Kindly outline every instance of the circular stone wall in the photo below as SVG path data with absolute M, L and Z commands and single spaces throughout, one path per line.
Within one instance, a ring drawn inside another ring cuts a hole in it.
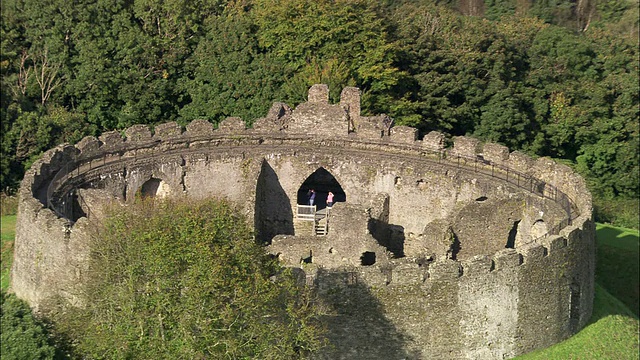
M 141 196 L 208 198 L 226 198 L 238 204 L 255 227 L 257 238 L 285 263 L 298 269 L 302 281 L 318 290 L 319 298 L 328 307 L 329 340 L 334 344 L 319 356 L 325 358 L 433 358 L 501 359 L 545 347 L 567 338 L 585 325 L 591 315 L 594 286 L 595 245 L 590 196 L 582 179 L 567 167 L 544 158 L 535 161 L 517 152 L 510 153 L 505 147 L 464 137 L 454 138 L 454 146 L 445 150 L 443 134 L 431 133 L 418 142 L 416 129 L 392 125 L 386 116 L 362 117 L 359 113 L 359 92 L 354 88 L 344 89 L 340 104 L 329 104 L 327 86 L 315 86 L 310 89 L 309 101 L 292 110 L 283 104 L 275 103 L 267 117 L 254 121 L 254 129 L 246 129 L 241 118 L 227 118 L 216 130 L 206 121 L 194 121 L 184 129 L 174 123 L 159 124 L 154 130 L 138 125 L 125 130 L 125 138 L 116 132 L 85 138 L 75 146 L 63 145 L 47 152 L 27 173 L 21 187 L 12 284 L 14 292 L 37 309 L 56 297 L 78 304 L 82 302 L 81 287 L 89 253 L 87 238 L 92 223 L 102 220 L 104 206 L 115 202 L 126 204 Z M 315 209 L 307 206 L 306 194 L 313 188 L 316 193 Z M 337 193 L 334 206 L 328 209 L 324 202 L 329 191 Z

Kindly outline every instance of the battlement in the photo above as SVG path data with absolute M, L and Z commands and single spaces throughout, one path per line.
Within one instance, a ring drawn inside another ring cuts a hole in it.
M 115 200 L 125 204 L 141 192 L 148 191 L 152 196 L 223 197 L 237 203 L 256 228 L 256 236 L 278 252 L 293 267 L 303 261 L 304 283 L 326 290 L 362 286 L 376 292 L 391 321 L 413 337 L 424 357 L 432 355 L 429 349 L 453 349 L 465 342 L 473 355 L 487 346 L 480 334 L 493 333 L 502 348 L 496 354 L 512 356 L 560 341 L 586 324 L 592 309 L 595 239 L 591 198 L 584 180 L 569 168 L 547 158 L 533 159 L 520 152 L 469 137 L 454 137 L 453 146 L 447 149 L 444 134 L 432 131 L 419 140 L 417 129 L 395 125 L 387 115 L 361 116 L 359 88 L 343 88 L 338 105 L 330 103 L 327 85 L 312 85 L 307 101 L 294 108 L 275 102 L 264 118 L 256 119 L 250 129 L 242 118 L 228 117 L 215 126 L 206 120 L 195 120 L 183 127 L 173 121 L 153 126 L 139 125 L 83 139 L 74 146 L 65 144 L 48 151 L 27 171 L 20 190 L 13 286 L 15 292 L 36 308 L 51 296 L 61 296 L 76 305 L 82 301 L 80 287 L 89 256 L 88 233 L 102 203 Z M 305 195 L 311 187 L 323 193 L 333 190 L 339 200 L 330 212 L 323 212 L 328 231 L 325 237 L 298 236 L 303 227 L 294 216 L 296 206 L 307 202 Z M 436 323 L 438 318 L 451 318 L 446 324 Z M 570 298 L 571 306 L 562 305 Z

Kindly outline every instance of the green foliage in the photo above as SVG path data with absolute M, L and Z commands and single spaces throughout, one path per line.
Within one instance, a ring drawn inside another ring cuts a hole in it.
M 400 75 L 393 63 L 396 49 L 387 39 L 387 27 L 383 18 L 378 14 L 379 8 L 375 1 L 361 0 L 356 1 L 268 0 L 257 0 L 250 13 L 258 27 L 257 34 L 260 46 L 286 65 L 288 71 L 284 75 L 293 79 L 291 85 L 285 85 L 286 100 L 296 104 L 306 99 L 306 92 L 310 86 L 319 81 L 327 81 L 331 91 L 331 98 L 335 101 L 343 87 L 357 84 L 363 91 L 363 110 L 374 112 L 386 112 L 390 106 L 387 102 L 391 90 L 398 84 Z M 331 77 L 336 73 L 341 73 L 340 77 Z
M 13 215 L 17 214 L 18 202 L 17 196 L 6 192 L 0 192 L 0 215 L 2 216 L 9 215 Z
M 197 203 L 142 202 L 128 209 L 114 209 L 92 244 L 85 310 L 70 311 L 73 315 L 57 321 L 60 328 L 76 340 L 78 353 L 89 358 L 246 358 L 285 359 L 302 357 L 320 347 L 319 332 L 310 293 L 297 285 L 293 276 L 283 269 L 256 244 L 246 223 L 239 213 L 226 203 L 209 200 Z
M 4 186 L 9 186 L 18 181 L 26 169 L 46 150 L 60 143 L 75 143 L 85 136 L 94 134 L 96 130 L 95 126 L 87 124 L 81 114 L 70 112 L 63 108 L 53 105 L 44 108 L 40 108 L 35 111 L 17 111 L 16 116 L 9 130 L 2 137 L 2 150 L 3 154 L 2 167 L 2 180 Z
M 284 66 L 260 49 L 250 18 L 242 11 L 230 10 L 221 15 L 212 19 L 205 24 L 207 31 L 194 53 L 193 60 L 196 65 L 193 78 L 186 80 L 182 86 L 189 95 L 192 101 L 179 111 L 183 122 L 204 118 L 216 123 L 228 116 L 238 116 L 249 121 L 265 115 L 274 101 L 283 99 L 280 89 L 284 81 Z
M 26 303 L 18 299 L 12 294 L 7 294 L 3 289 L 0 296 L 2 313 L 1 316 L 1 331 L 0 352 L 3 358 L 20 360 L 49 359 L 54 359 L 55 353 L 55 348 L 49 344 L 49 340 L 46 332 L 42 324 L 32 315 L 31 310 Z
M 618 197 L 618 198 L 609 199 L 596 196 L 593 200 L 594 206 L 594 217 L 596 221 L 625 228 L 636 229 L 636 230 L 640 229 L 640 199 L 636 198 L 631 198 L 627 199 Z
M 510 0 L 485 0 L 484 3 L 485 9 L 484 16 L 488 19 L 497 20 L 504 16 L 515 15 L 517 5 L 516 1 Z

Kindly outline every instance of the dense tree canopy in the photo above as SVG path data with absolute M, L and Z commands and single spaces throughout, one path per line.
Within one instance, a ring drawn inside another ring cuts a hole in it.
M 363 112 L 388 114 L 398 123 L 415 126 L 423 133 L 436 130 L 498 142 L 534 155 L 565 159 L 587 177 L 594 193 L 601 198 L 639 198 L 638 181 L 638 0 L 511 0 L 507 1 L 471 0 L 449 1 L 415 0 L 394 1 L 372 0 L 254 0 L 238 1 L 168 0 L 82 0 L 72 3 L 61 1 L 5 0 L 2 6 L 0 69 L 2 76 L 0 107 L 2 129 L 0 188 L 15 188 L 26 167 L 46 149 L 60 142 L 75 142 L 83 136 L 126 127 L 136 123 L 154 124 L 174 120 L 183 124 L 200 117 L 216 123 L 228 116 L 240 116 L 249 124 L 265 114 L 273 101 L 283 101 L 293 106 L 303 101 L 310 84 L 327 83 L 334 102 L 344 86 L 359 86 L 363 91 Z

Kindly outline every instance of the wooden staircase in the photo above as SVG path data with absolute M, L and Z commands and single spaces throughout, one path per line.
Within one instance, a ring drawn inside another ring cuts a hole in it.
M 316 236 L 324 236 L 327 234 L 328 230 L 328 222 L 326 217 L 320 219 L 315 222 L 315 231 L 314 231 Z
M 328 221 L 329 209 L 326 208 L 319 210 L 314 206 L 298 205 L 296 220 L 294 223 L 294 230 L 297 235 L 305 235 L 326 236 L 328 232 Z

